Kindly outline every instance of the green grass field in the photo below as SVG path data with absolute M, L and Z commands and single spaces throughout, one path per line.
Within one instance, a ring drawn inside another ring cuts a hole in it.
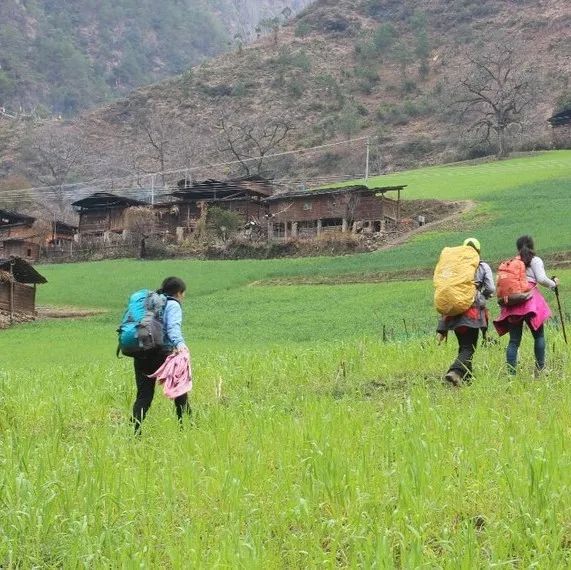
M 316 286 L 264 286 L 251 283 L 282 277 L 375 273 L 432 266 L 442 245 L 458 242 L 467 232 L 429 232 L 395 250 L 335 258 L 221 262 L 187 260 L 144 262 L 129 260 L 39 267 L 50 282 L 39 289 L 39 303 L 106 309 L 107 313 L 87 319 L 39 321 L 0 332 L 0 568 L 185 568 L 311 568 L 315 567 L 442 568 L 512 567 L 562 568 L 571 566 L 571 404 L 569 352 L 556 319 L 547 328 L 549 376 L 534 382 L 530 334 L 523 341 L 519 375 L 510 379 L 503 368 L 506 339 L 476 352 L 474 383 L 457 391 L 446 388 L 439 380 L 455 354 L 455 341 L 438 347 L 433 340 L 432 284 L 428 281 Z M 571 152 L 556 152 L 492 164 L 435 168 L 400 174 L 410 198 L 476 199 L 478 206 L 464 221 L 492 260 L 511 254 L 516 236 L 531 232 L 541 254 L 571 251 Z M 180 434 L 170 404 L 158 390 L 141 439 L 133 438 L 128 418 L 135 391 L 130 359 L 115 359 L 115 330 L 128 294 L 141 286 L 156 286 L 166 274 L 181 275 L 189 285 L 185 307 L 185 335 L 192 351 L 195 377 L 192 423 Z M 562 302 L 571 309 L 571 270 L 560 271 Z M 545 296 L 556 309 L 552 293 Z

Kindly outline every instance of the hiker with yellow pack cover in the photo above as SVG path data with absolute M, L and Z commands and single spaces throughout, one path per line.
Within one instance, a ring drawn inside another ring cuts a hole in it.
M 462 381 L 472 379 L 472 360 L 476 348 L 480 330 L 485 331 L 488 326 L 488 313 L 485 302 L 496 292 L 492 271 L 488 264 L 480 260 L 480 242 L 475 238 L 467 238 L 461 246 L 443 248 L 434 273 L 434 299 L 435 307 L 441 316 L 437 328 L 437 337 L 440 342 L 446 338 L 449 331 L 453 330 L 458 341 L 458 355 L 447 371 L 444 380 L 455 386 L 459 386 Z

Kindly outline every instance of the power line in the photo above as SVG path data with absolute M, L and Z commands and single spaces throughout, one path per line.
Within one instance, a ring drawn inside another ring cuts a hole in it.
M 50 185 L 27 188 L 21 188 L 14 191 L 25 191 L 32 192 L 48 190 L 55 190 L 62 192 L 67 190 L 80 189 L 86 186 L 99 186 L 107 184 L 115 184 L 127 180 L 139 181 L 143 179 L 154 177 L 162 177 L 175 174 L 182 174 L 207 169 L 219 168 L 225 166 L 235 165 L 289 155 L 297 154 L 310 153 L 325 148 L 349 144 L 367 139 L 367 136 L 354 139 L 350 139 L 343 141 L 277 153 L 237 160 L 205 164 L 197 166 L 180 168 L 175 170 L 160 171 L 149 173 L 137 174 L 116 178 L 108 178 L 94 179 L 82 182 L 72 183 L 67 183 L 60 185 Z
M 250 162 L 297 154 L 310 155 L 320 150 L 370 140 L 369 136 L 342 141 L 243 159 L 201 165 L 151 173 L 135 174 L 117 178 L 103 178 L 73 183 L 6 190 L 0 192 L 0 196 L 11 199 L 20 199 L 28 202 L 36 202 L 30 199 L 30 195 L 41 193 L 41 198 L 45 200 L 51 199 L 63 200 L 67 197 L 80 198 L 84 191 L 95 191 L 104 187 L 115 193 L 119 192 L 127 197 L 132 196 L 139 197 L 151 192 L 158 198 L 170 194 L 170 188 L 166 185 L 160 191 L 160 186 L 152 190 L 143 185 L 144 180 L 149 180 L 150 186 L 154 186 L 153 182 L 156 177 L 163 178 L 174 175 L 185 175 L 202 170 L 208 170 Z M 524 168 L 548 168 L 570 166 L 568 161 L 552 159 L 538 164 L 512 164 L 504 162 L 487 163 L 487 171 L 480 170 L 478 165 L 461 165 L 463 171 L 446 169 L 446 165 L 435 166 L 428 172 L 422 173 L 421 177 L 472 175 L 477 174 L 488 175 L 490 168 L 506 172 L 520 171 Z M 272 181 L 277 185 L 306 185 L 312 182 L 320 185 L 363 178 L 362 172 L 332 177 L 294 178 L 283 178 Z M 419 141 L 417 139 L 401 140 L 395 142 L 373 144 L 377 150 L 397 147 Z M 422 139 L 435 143 L 452 143 L 452 139 Z M 383 174 L 394 175 L 400 172 L 388 172 Z

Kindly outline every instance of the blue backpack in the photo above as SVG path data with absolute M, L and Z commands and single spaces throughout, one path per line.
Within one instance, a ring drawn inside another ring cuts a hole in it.
M 138 356 L 150 350 L 163 348 L 164 344 L 163 315 L 167 300 L 166 296 L 147 289 L 143 289 L 132 294 L 129 299 L 127 308 L 117 331 L 118 335 L 118 342 L 117 355 L 121 352 L 126 356 Z

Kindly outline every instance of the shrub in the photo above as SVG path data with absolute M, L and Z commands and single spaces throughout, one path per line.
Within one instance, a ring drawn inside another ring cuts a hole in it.
M 297 24 L 297 25 L 295 29 L 294 34 L 296 37 L 305 37 L 309 35 L 311 31 L 311 26 L 307 21 L 303 20 Z
M 346 105 L 339 116 L 338 123 L 339 129 L 350 139 L 354 133 L 362 128 L 362 120 L 357 108 L 352 105 Z
M 404 112 L 402 108 L 392 104 L 382 104 L 377 110 L 376 115 L 379 120 L 387 122 L 393 125 L 406 125 L 409 121 L 409 116 Z
M 571 92 L 565 92 L 559 96 L 557 100 L 555 105 L 554 114 L 565 111 L 566 110 L 571 109 Z
M 297 77 L 293 77 L 295 78 L 291 78 L 287 84 L 287 92 L 289 97 L 293 99 L 299 99 L 303 94 L 305 90 L 305 86 L 302 80 Z
M 283 47 L 276 58 L 271 61 L 281 67 L 286 68 L 298 68 L 306 72 L 309 72 L 311 68 L 311 61 L 305 50 L 300 50 L 296 52 L 292 52 L 289 48 Z
M 414 157 L 415 159 L 419 159 L 429 154 L 434 150 L 434 146 L 430 138 L 426 137 L 419 137 L 418 139 L 405 143 L 402 147 L 402 153 L 410 155 Z
M 234 97 L 241 98 L 247 95 L 247 88 L 244 82 L 239 82 L 233 86 L 231 95 Z
M 206 224 L 207 230 L 210 235 L 221 239 L 225 241 L 236 233 L 242 226 L 242 218 L 238 213 L 215 206 L 211 206 L 207 211 Z
M 402 84 L 402 91 L 407 94 L 416 91 L 417 87 L 417 85 L 415 81 L 411 79 L 405 79 Z
M 382 24 L 375 30 L 372 41 L 377 53 L 381 53 L 389 50 L 393 45 L 395 41 L 396 37 L 396 31 L 391 24 Z

